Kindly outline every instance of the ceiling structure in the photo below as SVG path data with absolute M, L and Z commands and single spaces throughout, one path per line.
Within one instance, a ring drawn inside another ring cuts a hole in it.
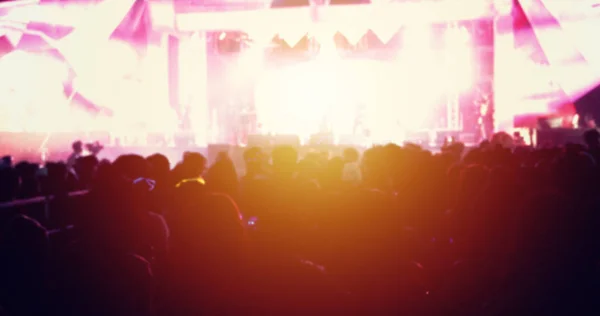
M 540 45 L 550 64 L 556 67 L 558 76 L 565 78 L 576 76 L 581 82 L 565 82 L 560 85 L 570 97 L 575 97 L 596 83 L 595 73 L 600 73 L 600 49 L 589 38 L 591 32 L 600 28 L 600 0 L 520 0 L 526 16 Z M 374 0 L 150 0 L 153 25 L 172 25 L 176 18 L 178 25 L 188 31 L 207 29 L 231 29 L 227 27 L 230 14 L 237 14 L 229 11 L 251 10 L 255 12 L 239 12 L 235 26 L 241 29 L 252 28 L 257 20 L 265 23 L 265 17 L 281 24 L 302 16 L 309 17 L 309 1 L 331 2 L 332 7 L 323 9 L 331 16 L 345 16 L 339 12 L 351 11 L 355 21 L 364 20 L 361 16 L 368 15 L 377 15 L 382 11 L 359 4 Z M 66 27 L 72 27 L 81 23 L 81 17 L 104 0 L 26 0 L 12 1 L 0 0 L 0 15 L 4 20 L 25 24 L 38 23 Z M 441 18 L 449 18 L 440 14 L 455 11 L 469 17 L 464 13 L 472 9 L 471 19 L 484 12 L 491 13 L 493 4 L 506 14 L 511 13 L 509 9 L 512 0 L 375 0 L 379 4 L 383 2 L 392 3 L 390 7 L 398 8 L 398 16 L 392 15 L 395 20 L 402 20 L 402 12 L 412 12 L 412 16 L 422 16 L 409 10 L 419 7 L 428 8 L 423 11 L 432 11 L 432 8 L 446 8 L 437 10 Z M 272 8 L 300 7 L 297 16 L 291 11 L 263 10 Z M 12 40 L 19 37 L 14 34 L 4 34 Z M 570 69 L 578 69 L 576 74 L 569 74 Z M 339 7 L 335 4 L 356 4 Z M 286 16 L 285 21 L 277 16 Z M 448 10 L 454 6 L 458 10 Z M 171 15 L 161 14 L 170 11 Z
M 553 76 L 555 80 L 561 87 L 569 99 L 576 100 L 596 86 L 599 82 L 600 58 L 597 46 L 592 39 L 592 32 L 600 26 L 600 14 L 594 12 L 593 6 L 596 1 L 570 1 L 566 2 L 561 0 L 520 0 L 521 6 L 530 24 L 534 34 L 549 63 L 553 69 Z M 564 4 L 571 4 L 569 7 Z

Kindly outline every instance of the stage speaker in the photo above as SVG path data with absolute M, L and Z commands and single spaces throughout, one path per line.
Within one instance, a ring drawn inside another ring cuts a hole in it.
M 227 144 L 209 144 L 208 147 L 207 153 L 208 155 L 207 160 L 209 165 L 211 165 L 215 162 L 217 157 L 219 153 L 224 152 L 228 154 L 229 155 L 231 155 L 231 146 Z
M 300 138 L 298 135 L 275 135 L 273 138 L 273 145 L 276 146 L 280 146 L 284 145 L 289 146 L 298 147 L 301 145 Z

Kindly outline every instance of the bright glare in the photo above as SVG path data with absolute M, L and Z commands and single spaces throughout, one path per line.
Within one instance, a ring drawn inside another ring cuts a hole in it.
M 139 61 L 138 54 L 131 45 L 123 41 L 111 40 L 102 49 L 98 51 L 97 59 L 100 58 L 97 63 L 97 71 L 101 74 L 107 76 L 123 76 L 135 74 Z M 100 60 L 104 60 L 104 62 L 99 62 Z
M 306 137 L 318 131 L 320 121 L 334 101 L 336 92 L 332 89 L 332 84 L 335 84 L 336 76 L 332 69 L 318 69 L 314 64 L 306 63 L 267 73 L 260 81 L 257 88 L 257 112 L 263 114 L 265 128 L 272 133 L 283 134 L 296 134 Z
M 64 82 L 68 77 L 68 69 L 63 62 L 52 57 L 23 51 L 15 51 L 0 58 L 0 67 L 1 71 L 0 80 L 0 84 L 18 84 L 25 82 L 33 84 L 47 81 L 49 79 L 59 82 Z M 16 73 L 22 74 L 15 77 Z M 15 83 L 15 80 L 20 81 Z
M 98 62 L 94 68 L 82 73 L 75 80 L 75 86 L 79 93 L 80 93 L 93 102 L 101 106 L 113 109 L 131 108 L 140 101 L 139 97 L 142 95 L 139 83 L 130 79 L 135 77 L 139 67 L 139 58 L 132 46 L 124 42 L 118 41 L 111 41 L 105 45 L 103 49 L 97 52 L 96 59 L 101 58 L 104 62 Z
M 432 30 L 429 26 L 421 25 L 413 25 L 405 27 L 403 34 L 404 49 L 410 50 L 414 50 L 431 49 L 432 34 Z
M 413 68 L 398 72 L 400 66 L 392 67 L 386 61 L 360 60 L 340 60 L 335 63 L 325 63 L 321 60 L 317 60 L 266 72 L 257 85 L 255 100 L 259 121 L 267 133 L 278 134 L 294 134 L 306 139 L 311 135 L 319 132 L 326 121 L 335 136 L 354 134 L 355 117 L 361 104 L 365 106 L 363 119 L 371 129 L 372 137 L 380 142 L 394 141 L 386 138 L 391 134 L 401 134 L 407 130 L 419 129 L 436 108 L 444 90 L 441 82 L 418 80 L 414 80 L 414 74 L 426 70 Z M 410 65 L 409 61 L 404 61 L 402 65 Z
M 48 117 L 62 116 L 66 103 L 66 98 L 63 93 L 63 83 L 68 79 L 68 69 L 61 61 L 48 56 L 21 51 L 15 51 L 0 58 L 0 125 L 4 130 L 17 131 L 43 131 L 60 127 L 62 123 L 60 119 L 48 120 Z
M 473 84 L 473 63 L 474 57 L 470 34 L 467 29 L 460 27 L 446 29 L 445 40 L 446 45 L 445 49 L 446 63 L 445 61 L 446 87 L 446 91 L 453 94 L 462 92 L 471 88 Z

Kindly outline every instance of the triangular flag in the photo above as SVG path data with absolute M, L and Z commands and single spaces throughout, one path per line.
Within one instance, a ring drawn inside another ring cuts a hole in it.
M 272 0 L 270 7 L 273 8 L 290 8 L 303 7 L 307 7 L 311 4 L 309 0 L 274 0 L 273 2 Z
M 11 30 L 7 30 L 5 35 L 14 48 L 15 47 L 20 43 L 18 42 L 20 42 L 23 35 L 23 33 L 18 31 Z
M 129 12 L 114 31 L 111 36 L 111 38 L 125 41 L 130 43 L 137 50 L 138 54 L 143 55 L 145 52 L 148 45 L 150 32 L 151 32 L 151 20 L 149 4 L 143 0 L 137 0 Z
M 308 34 L 308 32 L 305 28 L 299 27 L 293 27 L 289 26 L 282 29 L 282 30 L 278 32 L 279 37 L 283 40 L 291 47 L 292 47 L 296 46 L 301 39 Z
M 392 38 L 398 32 L 402 25 L 401 19 L 398 19 L 396 12 L 393 8 L 387 5 L 383 5 L 381 6 L 376 6 L 375 15 L 376 13 L 377 18 L 370 26 L 371 31 L 376 35 L 383 44 L 387 44 Z
M 70 33 L 74 29 L 71 27 L 57 26 L 33 22 L 31 22 L 25 25 L 20 25 L 17 23 L 10 23 L 3 29 L 4 34 L 13 46 L 20 50 L 33 50 L 38 51 L 55 49 L 55 43 L 60 39 Z
M 376 23 L 370 27 L 373 32 L 379 39 L 383 44 L 387 44 L 395 34 L 399 31 L 400 27 L 399 25 L 389 24 L 388 24 L 384 22 L 382 23 Z
M 13 51 L 14 47 L 11 43 L 9 39 L 5 36 L 0 36 L 0 57 L 1 57 Z
M 340 29 L 340 33 L 344 35 L 344 36 L 348 41 L 351 45 L 355 45 L 364 37 L 368 30 L 366 27 L 364 27 L 357 25 L 349 25 Z

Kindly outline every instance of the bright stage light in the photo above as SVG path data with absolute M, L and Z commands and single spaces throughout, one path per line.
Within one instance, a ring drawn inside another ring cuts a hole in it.
M 15 51 L 0 58 L 0 74 L 1 85 L 10 84 L 18 84 L 22 82 L 33 84 L 50 81 L 65 82 L 68 77 L 68 68 L 65 63 L 55 58 L 46 55 L 27 52 L 25 51 Z
M 445 81 L 445 89 L 447 93 L 459 93 L 469 89 L 473 84 L 473 69 L 472 52 L 468 49 L 457 49 L 448 51 L 446 66 Z
M 254 45 L 244 50 L 239 54 L 236 61 L 237 63 L 237 73 L 233 74 L 233 77 L 243 80 L 243 79 L 252 78 L 259 76 L 264 68 L 264 48 L 258 45 Z
M 446 92 L 451 93 L 459 93 L 468 89 L 473 85 L 473 62 L 474 58 L 473 53 L 473 49 L 471 43 L 471 36 L 468 30 L 463 27 L 451 27 L 446 30 L 445 35 L 445 52 L 446 61 L 445 65 L 446 83 Z
M 21 51 L 16 51 L 6 55 L 0 59 L 0 127 L 4 130 L 38 132 L 44 132 L 53 131 L 62 126 L 65 116 L 66 98 L 63 92 L 63 84 L 68 78 L 68 69 L 65 63 L 50 56 Z
M 83 72 L 79 73 L 74 80 L 74 85 L 78 92 L 92 102 L 100 106 L 108 108 L 115 109 L 127 106 L 131 107 L 131 102 L 136 103 L 143 94 L 134 81 L 137 76 L 140 69 L 140 62 L 138 54 L 130 44 L 120 41 L 110 41 L 99 50 L 94 57 L 96 63 L 91 63 L 90 68 Z
M 328 118 L 330 127 L 335 134 L 343 133 L 350 134 L 353 114 L 351 101 L 360 102 L 364 97 L 360 96 L 355 81 L 374 81 L 368 79 L 370 74 L 361 72 L 349 62 L 341 62 L 327 63 L 323 61 L 312 61 L 265 72 L 258 82 L 255 95 L 258 118 L 266 131 L 276 134 L 294 134 L 306 138 L 320 131 L 326 117 Z M 346 125 L 344 121 L 351 121 Z M 360 89 L 370 88 L 367 86 Z
M 139 56 L 133 46 L 126 42 L 121 41 L 111 40 L 101 49 L 96 54 L 96 67 L 94 72 L 96 72 L 106 76 L 123 76 L 134 75 L 138 69 L 139 61 Z
M 284 113 L 291 120 L 284 124 L 293 127 L 302 136 L 306 137 L 318 131 L 322 119 L 329 111 L 336 101 L 337 91 L 336 87 L 338 78 L 331 66 L 327 66 L 319 63 L 306 63 L 291 67 L 284 71 L 281 80 L 283 86 L 280 91 L 285 94 L 281 96 Z M 292 131 L 288 130 L 288 133 L 297 134 Z M 287 129 L 286 125 L 279 128 Z
M 387 102 L 391 108 L 383 113 L 395 118 L 395 124 L 404 131 L 422 129 L 431 113 L 436 102 L 444 92 L 443 82 L 438 73 L 440 69 L 432 60 L 428 62 L 424 60 L 418 64 L 412 63 L 410 59 L 398 59 L 394 68 L 390 69 L 390 77 L 394 79 L 386 94 Z
M 429 26 L 421 25 L 410 26 L 407 26 L 404 30 L 403 37 L 404 45 L 404 49 L 414 50 L 418 51 L 424 49 L 431 49 L 432 34 L 432 30 Z
M 324 120 L 328 121 L 330 131 L 336 136 L 353 134 L 359 105 L 364 105 L 363 120 L 370 131 L 373 140 L 384 143 L 391 142 L 398 142 L 404 132 L 422 128 L 431 115 L 442 92 L 441 83 L 434 81 L 429 77 L 428 81 L 415 79 L 413 70 L 409 69 L 410 61 L 406 60 L 403 66 L 393 67 L 387 62 L 368 60 L 341 60 L 328 64 L 320 61 L 303 63 L 268 72 L 259 82 L 257 86 L 255 103 L 259 121 L 267 133 L 280 134 L 293 134 L 305 139 L 320 131 Z M 422 69 L 414 68 L 416 72 Z

